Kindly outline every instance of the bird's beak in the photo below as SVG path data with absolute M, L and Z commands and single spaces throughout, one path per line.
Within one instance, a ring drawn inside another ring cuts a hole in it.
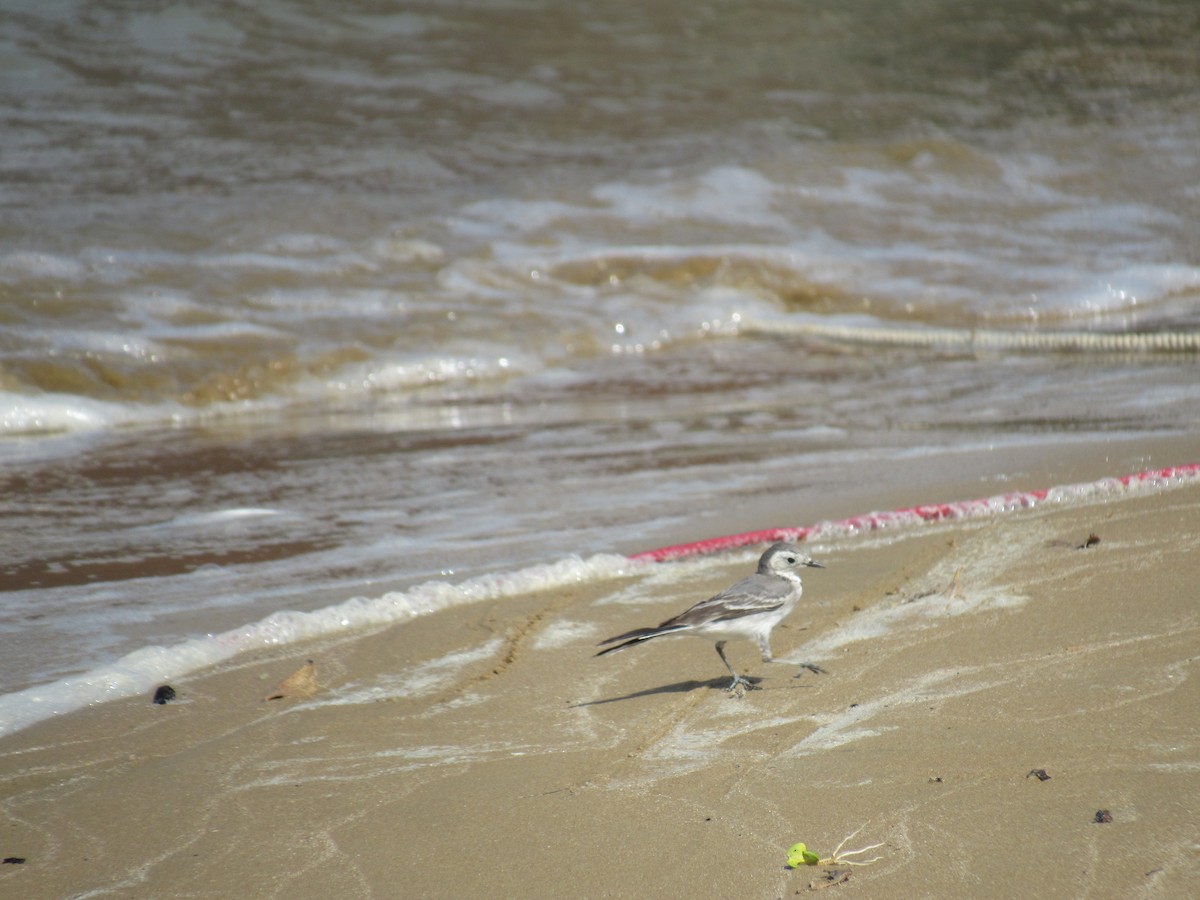
M 825 566 L 813 560 L 809 560 L 806 564 L 807 567 L 824 568 Z

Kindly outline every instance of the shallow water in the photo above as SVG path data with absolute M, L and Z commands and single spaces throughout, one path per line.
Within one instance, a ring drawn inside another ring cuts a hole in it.
M 673 541 L 854 514 L 876 506 L 991 494 L 1024 477 L 1077 476 L 1062 457 L 1095 459 L 1096 476 L 1185 461 L 1200 421 L 1196 353 L 1021 352 L 920 344 L 938 328 L 1194 335 L 1200 322 L 1198 38 L 1200 13 L 1183 0 L 1137 11 L 1105 2 L 1047 12 L 1043 4 L 809 4 L 804 13 L 721 4 L 408 4 L 403 11 L 309 3 L 133 11 L 118 3 L 7 6 L 0 23 L 0 453 L 4 474 L 0 689 L 13 690 L 93 668 L 140 648 L 238 629 L 281 609 L 318 610 L 435 580 L 453 583 L 580 554 L 630 552 Z M 861 341 L 786 334 L 796 322 L 848 327 Z M 877 342 L 897 329 L 916 329 L 909 347 Z

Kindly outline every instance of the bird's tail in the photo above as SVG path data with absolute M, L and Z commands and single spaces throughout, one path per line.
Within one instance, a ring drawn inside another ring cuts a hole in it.
M 600 656 L 642 643 L 657 637 L 668 635 L 678 631 L 687 626 L 673 626 L 669 627 L 640 628 L 599 642 L 596 646 L 614 645 L 598 652 L 595 656 Z

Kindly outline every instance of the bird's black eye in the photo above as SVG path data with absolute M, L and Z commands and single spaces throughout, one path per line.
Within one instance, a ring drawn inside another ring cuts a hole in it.
M 796 563 L 796 559 L 794 556 L 790 556 L 786 558 L 786 560 L 789 564 L 794 564 Z

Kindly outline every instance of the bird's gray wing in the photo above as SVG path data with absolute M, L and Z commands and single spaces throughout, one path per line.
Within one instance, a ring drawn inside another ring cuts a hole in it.
M 700 625 L 711 622 L 728 620 L 781 608 L 795 588 L 789 581 L 778 577 L 754 574 L 746 578 L 711 598 L 700 602 L 659 626 L 659 628 Z

